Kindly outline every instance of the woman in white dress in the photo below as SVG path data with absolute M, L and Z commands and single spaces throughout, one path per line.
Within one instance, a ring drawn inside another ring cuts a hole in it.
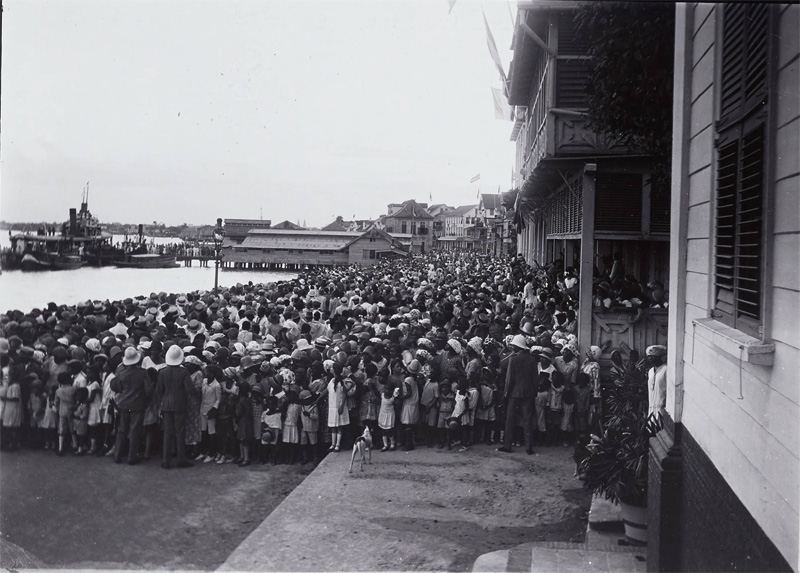
M 339 452 L 341 447 L 342 434 L 343 428 L 350 424 L 349 412 L 346 406 L 346 391 L 344 381 L 342 376 L 343 366 L 340 362 L 335 362 L 332 366 L 333 376 L 327 385 L 328 397 L 328 425 L 331 430 L 332 443 L 329 449 L 331 451 Z

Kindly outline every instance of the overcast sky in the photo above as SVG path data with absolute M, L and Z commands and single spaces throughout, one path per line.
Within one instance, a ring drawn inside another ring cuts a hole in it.
M 90 181 L 90 210 L 103 221 L 213 224 L 217 218 L 262 218 L 324 226 L 336 217 L 374 218 L 386 212 L 388 203 L 406 200 L 462 205 L 476 202 L 476 194 L 508 190 L 514 158 L 510 122 L 495 120 L 490 88 L 502 85 L 488 52 L 482 14 L 484 10 L 507 69 L 513 25 L 507 1 L 458 0 L 449 15 L 447 0 L 293 1 L 5 0 L 2 25 L 2 129 L 0 133 L 0 218 L 10 221 L 65 221 L 70 207 L 78 207 L 86 182 Z

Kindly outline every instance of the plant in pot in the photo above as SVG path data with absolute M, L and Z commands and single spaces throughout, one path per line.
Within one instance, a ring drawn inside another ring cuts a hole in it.
M 613 502 L 620 504 L 626 528 L 626 537 L 633 542 L 646 543 L 646 518 L 649 441 L 661 428 L 660 419 L 655 415 L 648 416 L 648 401 L 647 374 L 642 364 L 633 360 L 625 361 L 615 352 L 612 356 L 612 383 L 604 387 L 604 417 L 599 434 L 593 434 L 587 448 L 589 453 L 581 462 L 579 468 L 585 487 Z

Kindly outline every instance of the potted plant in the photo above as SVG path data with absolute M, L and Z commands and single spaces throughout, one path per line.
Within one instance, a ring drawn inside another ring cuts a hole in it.
M 661 428 L 660 420 L 655 416 L 648 416 L 648 401 L 647 374 L 642 365 L 629 360 L 624 362 L 616 351 L 612 357 L 612 383 L 604 388 L 604 417 L 599 434 L 593 434 L 587 447 L 589 454 L 581 461 L 580 468 L 585 487 L 613 502 L 620 504 L 626 531 L 626 537 L 633 542 L 646 543 L 646 530 L 649 441 Z

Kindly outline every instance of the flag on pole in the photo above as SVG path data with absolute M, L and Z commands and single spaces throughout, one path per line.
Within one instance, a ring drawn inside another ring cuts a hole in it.
M 450 14 L 457 0 L 447 0 L 447 2 L 449 6 L 448 14 Z
M 503 92 L 497 88 L 491 88 L 493 98 L 495 114 L 495 119 L 509 121 L 512 119 L 511 114 L 511 108 L 508 104 Z
M 487 43 L 490 55 L 497 68 L 503 82 L 504 88 L 504 92 L 507 81 L 505 73 L 496 44 L 488 24 L 485 14 L 483 12 L 483 17 L 485 25 L 487 37 Z
M 470 183 L 473 183 L 479 180 L 480 178 L 480 174 L 478 174 L 471 178 Z

